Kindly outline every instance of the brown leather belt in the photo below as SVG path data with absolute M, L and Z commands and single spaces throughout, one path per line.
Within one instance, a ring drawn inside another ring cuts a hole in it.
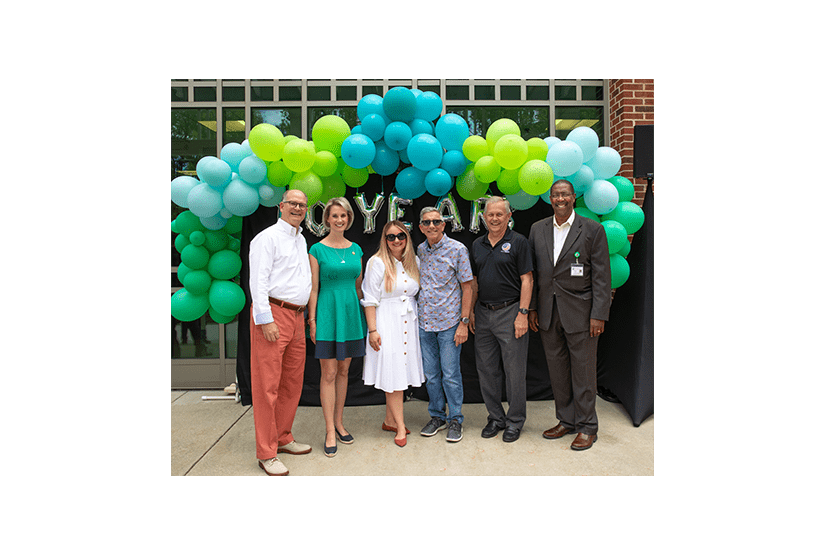
M 271 297 L 269 297 L 269 301 L 277 306 L 278 306 L 299 312 L 305 311 L 306 306 L 300 306 L 287 302 Z
M 485 308 L 492 311 L 501 309 L 511 305 L 518 302 L 520 300 L 516 299 L 502 303 L 494 304 L 490 304 L 479 302 L 480 305 Z

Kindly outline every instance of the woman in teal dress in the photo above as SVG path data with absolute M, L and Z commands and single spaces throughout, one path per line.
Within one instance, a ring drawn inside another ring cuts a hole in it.
M 343 422 L 343 412 L 346 396 L 351 358 L 365 356 L 366 323 L 359 300 L 363 296 L 361 292 L 362 270 L 361 259 L 363 255 L 361 248 L 344 237 L 344 232 L 352 226 L 354 216 L 351 206 L 345 198 L 339 197 L 328 200 L 323 213 L 323 224 L 330 234 L 310 248 L 309 257 L 312 274 L 312 289 L 308 304 L 310 336 L 315 346 L 315 357 L 319 360 L 321 367 L 320 398 L 326 426 L 324 452 L 329 458 L 337 454 L 337 441 L 350 445 L 354 439 L 347 431 Z

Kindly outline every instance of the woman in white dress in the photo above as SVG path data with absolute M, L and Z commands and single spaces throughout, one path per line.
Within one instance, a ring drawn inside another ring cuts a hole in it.
M 403 417 L 403 392 L 410 386 L 421 386 L 425 379 L 419 345 L 416 296 L 419 288 L 419 270 L 410 235 L 403 223 L 397 220 L 388 222 L 384 227 L 378 252 L 368 262 L 362 284 L 364 310 L 369 333 L 363 370 L 364 383 L 385 391 L 387 410 L 382 429 L 396 432 L 395 443 L 401 447 L 405 446 L 407 432 Z

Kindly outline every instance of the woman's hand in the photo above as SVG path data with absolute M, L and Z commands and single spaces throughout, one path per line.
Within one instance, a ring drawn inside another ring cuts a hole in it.
M 314 321 L 310 321 L 309 324 L 309 329 L 310 337 L 314 345 L 316 342 L 316 322 Z
M 369 333 L 369 343 L 372 348 L 376 351 L 380 350 L 381 343 L 381 339 L 380 334 L 376 331 L 372 331 L 374 332 Z

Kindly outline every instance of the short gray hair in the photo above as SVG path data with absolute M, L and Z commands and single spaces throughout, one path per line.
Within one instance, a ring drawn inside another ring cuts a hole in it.
M 423 216 L 428 213 L 435 212 L 439 213 L 441 216 L 441 212 L 436 208 L 431 206 L 427 206 L 422 209 L 420 213 L 420 220 L 423 220 Z
M 507 214 L 512 212 L 509 201 L 505 198 L 500 196 L 491 196 L 486 200 L 484 208 L 485 213 L 490 205 L 493 204 L 502 202 L 505 203 Z
M 354 220 L 354 213 L 348 200 L 343 197 L 338 197 L 336 198 L 331 198 L 325 205 L 322 216 L 322 223 L 325 229 L 329 230 L 328 220 L 330 211 L 332 206 L 339 206 L 344 209 L 345 209 L 348 215 L 348 223 L 346 230 L 350 229 Z

